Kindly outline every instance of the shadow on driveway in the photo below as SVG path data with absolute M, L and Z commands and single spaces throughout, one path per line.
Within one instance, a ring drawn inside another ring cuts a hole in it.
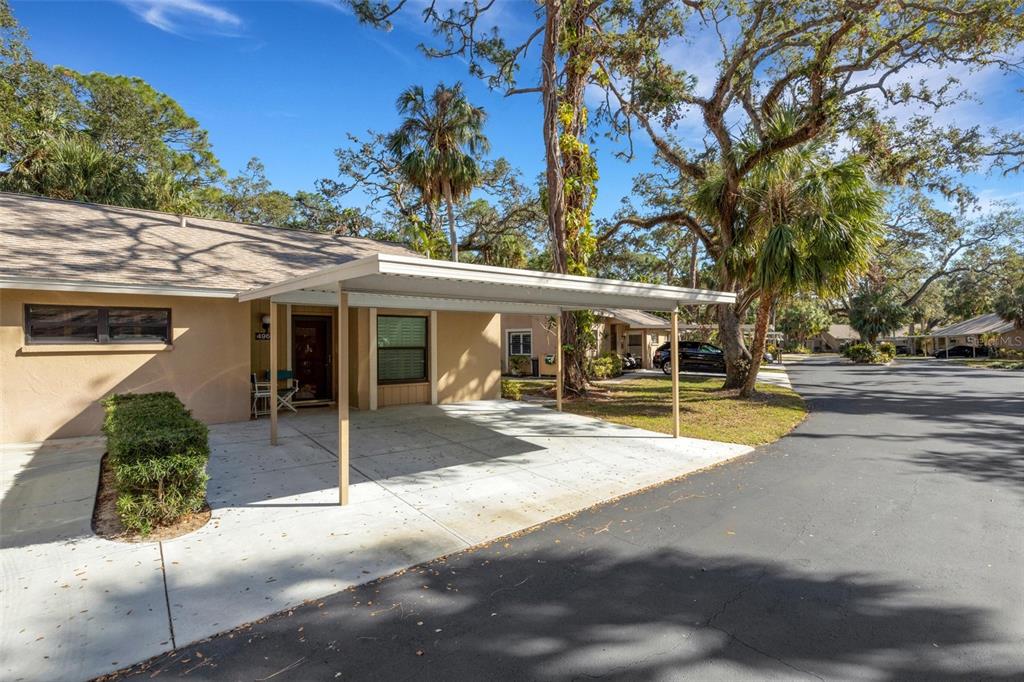
M 934 652 L 999 639 L 983 625 L 986 614 L 978 609 L 931 606 L 914 596 L 914 587 L 856 574 L 812 575 L 780 563 L 758 563 L 731 556 L 700 557 L 665 549 L 637 555 L 636 548 L 617 540 L 606 540 L 568 524 L 548 533 L 558 546 L 542 551 L 520 551 L 505 545 L 425 564 L 400 576 L 360 586 L 206 642 L 202 642 L 133 669 L 125 676 L 242 679 L 379 679 L 559 679 L 609 675 L 641 680 L 688 674 L 699 677 L 704 666 L 724 664 L 740 676 L 840 674 L 869 660 L 872 672 L 891 679 L 932 678 L 954 672 L 936 665 Z M 1005 673 L 973 669 L 972 677 L 998 678 Z M 742 607 L 731 608 L 742 597 Z

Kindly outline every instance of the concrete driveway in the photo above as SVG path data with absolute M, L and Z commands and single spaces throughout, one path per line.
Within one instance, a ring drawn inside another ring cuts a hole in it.
M 1024 673 L 1024 374 L 929 363 L 868 367 L 814 357 L 789 368 L 795 387 L 810 400 L 811 414 L 793 433 L 747 457 L 583 512 L 506 541 L 444 558 L 152 661 L 130 673 L 138 679 L 237 680 L 581 680 L 1023 680 Z
M 27 446 L 7 446 L 3 453 L 0 650 L 4 679 L 81 679 L 91 677 L 343 589 L 749 452 L 750 447 L 667 436 L 515 402 L 491 401 L 439 407 L 415 406 L 352 414 L 351 505 L 337 507 L 336 419 L 333 411 L 305 411 L 282 418 L 279 447 L 269 447 L 267 421 L 212 426 L 208 497 L 214 513 L 209 524 L 194 533 L 163 543 L 124 544 L 98 539 L 89 529 L 103 440 L 82 439 Z

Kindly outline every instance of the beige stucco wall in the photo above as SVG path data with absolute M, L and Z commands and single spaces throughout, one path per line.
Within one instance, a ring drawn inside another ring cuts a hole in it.
M 541 375 L 555 375 L 555 364 L 546 362 L 545 357 L 549 355 L 554 356 L 557 349 L 555 331 L 548 326 L 551 317 L 511 314 L 504 314 L 499 316 L 501 321 L 501 332 L 500 336 L 501 348 L 501 366 L 502 372 L 508 372 L 508 330 L 532 330 L 533 357 L 539 359 L 539 371 Z
M 25 290 L 0 290 L 0 442 L 18 442 L 96 434 L 102 424 L 102 409 L 97 401 L 113 393 L 163 391 L 174 391 L 198 418 L 208 423 L 247 419 L 249 411 L 250 306 L 229 299 L 52 292 Z M 26 303 L 170 308 L 174 334 L 172 347 L 150 346 L 136 347 L 92 345 L 52 347 L 24 344 L 24 307 Z
M 269 313 L 269 301 L 241 303 L 229 299 L 0 290 L 0 442 L 19 442 L 98 434 L 103 414 L 98 401 L 113 393 L 169 390 L 175 392 L 198 418 L 210 424 L 249 418 L 250 373 L 269 369 L 270 341 L 254 341 L 263 314 Z M 172 308 L 173 342 L 168 348 L 158 344 L 132 347 L 96 345 L 63 346 L 24 345 L 24 305 L 28 303 Z M 486 313 L 438 312 L 437 321 L 438 401 L 444 403 L 500 397 L 501 340 L 500 316 Z M 349 347 L 351 408 L 369 408 L 369 310 L 351 309 Z M 383 387 L 378 406 L 430 401 L 429 383 Z M 280 368 L 287 366 L 285 305 L 278 308 L 279 327 L 271 332 L 277 335 Z M 293 314 L 321 314 L 335 318 L 337 310 L 329 307 L 293 306 Z M 423 311 L 381 310 L 380 314 L 428 314 Z M 535 340 L 545 333 L 541 320 Z
M 497 399 L 500 395 L 501 339 L 501 315 L 482 313 L 446 312 L 440 310 L 437 314 L 437 348 L 438 402 L 443 403 L 485 399 Z
M 508 373 L 508 332 L 514 330 L 531 330 L 533 334 L 533 357 L 538 358 L 541 375 L 555 375 L 555 363 L 545 363 L 545 356 L 555 354 L 557 348 L 554 330 L 548 328 L 549 317 L 514 314 L 505 314 L 501 316 L 501 368 L 503 373 Z M 628 334 L 641 332 L 643 339 L 642 363 L 647 369 L 652 366 L 653 353 L 660 344 L 668 340 L 669 332 L 659 330 L 637 330 L 621 323 L 614 323 L 611 318 L 598 317 L 594 327 L 597 344 L 595 355 L 614 351 L 623 354 L 628 350 Z
M 1024 330 L 1015 329 L 995 336 L 985 335 L 976 335 L 972 337 L 965 335 L 948 337 L 948 346 L 951 348 L 958 345 L 971 346 L 970 341 L 973 337 L 974 345 L 989 345 L 999 348 L 1019 350 L 1024 348 Z M 944 350 L 947 346 L 946 337 L 925 338 L 922 345 L 926 353 L 932 354 L 937 351 Z
M 1000 334 L 994 342 L 994 345 L 998 347 L 1017 350 L 1024 349 L 1024 329 L 1014 329 Z
M 439 402 L 448 402 L 497 398 L 500 392 L 500 336 L 498 316 L 492 314 L 439 312 L 437 326 Z M 354 409 L 369 409 L 369 308 L 352 308 L 350 312 L 348 346 L 350 407 Z M 382 385 L 378 387 L 378 407 L 430 402 L 430 383 L 419 383 Z M 270 342 L 252 340 L 250 353 L 254 370 L 259 375 L 269 368 Z M 287 323 L 286 306 L 279 304 L 277 333 L 279 340 L 279 367 L 287 368 Z M 269 300 L 253 301 L 250 314 L 251 340 L 261 328 L 261 316 L 269 312 Z M 336 329 L 336 308 L 292 305 L 292 315 L 324 315 L 332 318 L 332 329 Z M 400 315 L 429 316 L 428 311 L 380 308 L 377 315 Z M 335 358 L 340 355 L 335 340 Z

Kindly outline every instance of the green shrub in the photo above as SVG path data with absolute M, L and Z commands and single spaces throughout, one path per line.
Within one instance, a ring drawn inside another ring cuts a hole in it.
M 895 356 L 895 347 L 891 344 L 882 343 L 879 349 L 865 343 L 858 343 L 849 345 L 843 349 L 842 354 L 849 359 L 856 363 L 885 364 L 892 360 Z M 888 349 L 884 348 L 886 346 L 890 347 Z
M 525 355 L 515 355 L 509 357 L 509 373 L 515 376 L 529 376 L 533 374 L 532 357 Z
M 504 379 L 501 382 L 501 397 L 505 399 L 518 401 L 522 399 L 522 387 L 520 382 Z
M 1024 350 L 1020 350 L 1008 348 L 997 347 L 993 349 L 992 356 L 999 359 L 1020 360 L 1024 360 Z
M 606 352 L 601 354 L 598 358 L 593 359 L 590 364 L 590 374 L 592 379 L 606 379 L 622 375 L 622 359 L 615 353 Z
M 173 392 L 113 395 L 102 402 L 106 412 L 103 430 L 107 437 L 108 451 L 118 493 L 117 512 L 125 528 L 146 535 L 156 526 L 172 523 L 187 513 L 198 512 L 204 505 L 207 479 L 206 466 L 209 455 L 208 428 L 193 417 Z

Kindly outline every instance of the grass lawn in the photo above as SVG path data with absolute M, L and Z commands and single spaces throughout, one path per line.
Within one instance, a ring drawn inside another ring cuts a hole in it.
M 716 377 L 690 377 L 680 376 L 681 435 L 697 438 L 754 445 L 772 442 L 787 433 L 804 418 L 807 408 L 802 398 L 791 389 L 767 384 L 758 384 L 758 395 L 752 400 L 736 399 L 736 392 L 719 390 L 723 379 Z M 631 381 L 597 383 L 597 390 L 587 398 L 567 400 L 563 403 L 565 411 L 663 433 L 672 433 L 671 402 L 671 383 L 668 377 L 639 379 Z M 521 382 L 524 395 L 538 395 L 550 391 L 553 382 Z
M 975 367 L 1014 370 L 1024 370 L 1024 360 L 1020 360 L 993 358 L 966 358 L 957 360 L 950 360 L 958 364 Z

